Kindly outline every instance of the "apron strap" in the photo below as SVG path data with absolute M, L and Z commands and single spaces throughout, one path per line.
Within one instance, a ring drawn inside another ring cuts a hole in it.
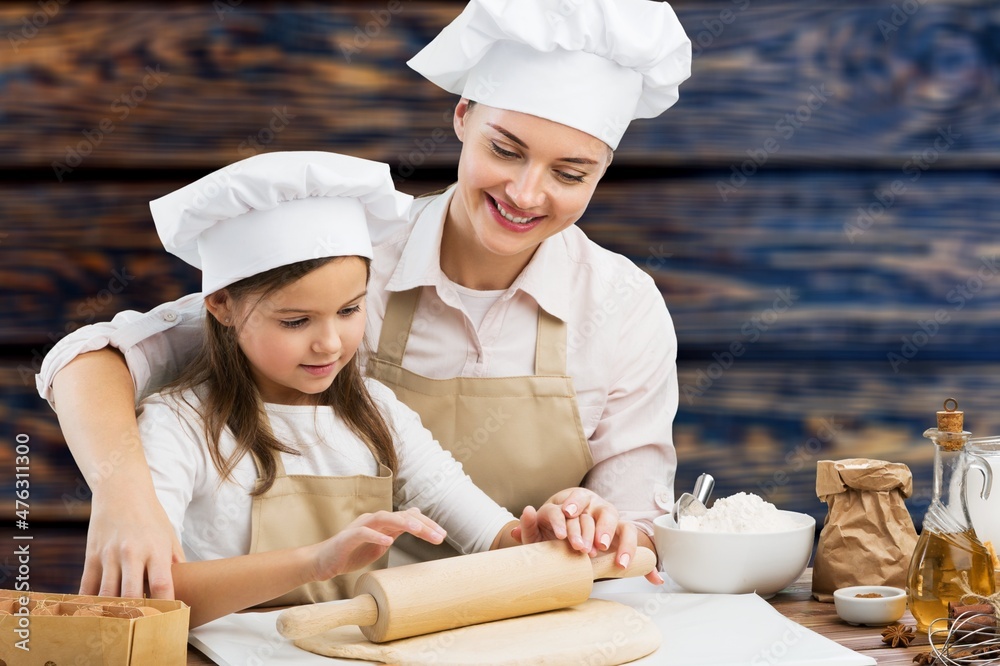
M 275 478 L 285 477 L 287 475 L 280 452 L 278 453 L 273 453 L 272 457 L 275 463 Z M 262 465 L 257 455 L 251 452 L 250 454 L 254 462 L 257 475 L 257 483 L 259 484 L 262 473 Z
M 376 353 L 377 357 L 391 364 L 401 366 L 414 316 L 419 300 L 421 288 L 417 287 L 406 291 L 398 292 L 390 292 Z M 535 374 L 542 376 L 566 376 L 567 325 L 563 321 L 538 307 L 538 328 L 536 341 Z
M 402 360 L 406 347 L 411 326 L 420 295 L 420 286 L 403 292 L 390 292 L 382 325 L 376 356 L 381 359 L 398 366 L 402 366 Z
M 539 376 L 566 376 L 567 363 L 566 359 L 567 341 L 567 326 L 563 321 L 539 307 L 538 312 L 538 328 L 536 342 L 535 374 Z

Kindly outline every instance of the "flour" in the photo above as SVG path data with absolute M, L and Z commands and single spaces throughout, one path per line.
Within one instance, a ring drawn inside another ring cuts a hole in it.
M 704 516 L 681 516 L 679 527 L 685 530 L 708 532 L 747 533 L 764 533 L 784 531 L 794 529 L 796 525 L 792 519 L 778 511 L 774 505 L 765 501 L 757 495 L 741 492 L 734 495 L 716 500 Z

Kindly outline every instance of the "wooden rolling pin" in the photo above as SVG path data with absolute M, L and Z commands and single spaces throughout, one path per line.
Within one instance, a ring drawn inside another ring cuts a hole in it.
M 562 608 L 582 603 L 590 597 L 594 578 L 620 578 L 647 574 L 655 568 L 655 554 L 641 546 L 627 568 L 616 567 L 614 551 L 592 557 L 572 550 L 564 540 L 538 543 L 368 572 L 358 579 L 352 599 L 287 609 L 279 615 L 276 625 L 281 636 L 295 640 L 325 632 L 344 625 L 358 625 L 366 638 L 375 643 Z

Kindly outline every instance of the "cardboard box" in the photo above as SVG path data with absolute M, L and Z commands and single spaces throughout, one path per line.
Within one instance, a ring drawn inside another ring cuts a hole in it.
M 13 599 L 12 614 L 0 615 L 0 659 L 10 666 L 185 666 L 187 659 L 187 639 L 190 609 L 181 601 L 53 594 L 0 590 L 0 607 L 7 608 Z M 74 616 L 68 613 L 99 604 L 120 617 Z M 19 612 L 22 607 L 31 611 L 40 604 L 64 615 L 35 615 Z M 147 616 L 127 617 L 141 612 L 130 607 L 153 607 L 161 613 Z M 22 606 L 21 598 L 27 598 L 28 605 Z

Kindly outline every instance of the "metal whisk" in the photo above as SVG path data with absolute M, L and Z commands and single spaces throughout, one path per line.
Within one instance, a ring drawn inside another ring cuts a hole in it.
M 993 613 L 975 612 L 964 612 L 953 618 L 940 618 L 932 622 L 928 630 L 932 653 L 938 661 L 933 662 L 951 666 L 985 666 L 991 664 L 1000 664 L 1000 636 L 997 629 L 997 619 Z

